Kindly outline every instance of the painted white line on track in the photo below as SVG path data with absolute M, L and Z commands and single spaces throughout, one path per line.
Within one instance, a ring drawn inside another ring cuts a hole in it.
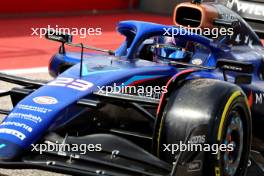
M 1 73 L 12 74 L 16 75 L 25 74 L 41 73 L 48 73 L 48 67 L 39 67 L 35 68 L 21 69 L 16 69 L 4 70 L 0 70 Z

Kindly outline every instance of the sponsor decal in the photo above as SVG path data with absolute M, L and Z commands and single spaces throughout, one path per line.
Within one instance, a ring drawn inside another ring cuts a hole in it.
M 188 164 L 188 170 L 187 168 L 188 172 L 199 171 L 202 169 L 202 161 L 198 160 L 196 160 Z
M 25 110 L 38 112 L 46 114 L 47 113 L 53 111 L 50 109 L 44 108 L 35 106 L 20 104 L 16 107 L 19 109 Z
M 13 126 L 20 127 L 28 131 L 28 132 L 32 132 L 32 128 L 27 125 L 23 123 L 13 122 L 4 122 L 0 125 L 7 126 Z
M 48 96 L 41 96 L 33 98 L 33 101 L 38 104 L 45 105 L 51 105 L 59 103 L 58 102 L 58 100 L 56 98 Z
M 200 143 L 201 144 L 205 143 L 206 139 L 206 136 L 204 135 L 200 135 L 196 136 L 192 136 L 190 140 L 187 142 L 191 143 L 196 144 Z
M 262 6 L 258 4 L 251 3 L 243 1 L 244 2 L 237 0 L 228 0 L 226 5 L 227 7 L 236 11 L 240 13 L 246 13 L 251 15 L 260 16 L 264 16 L 264 6 Z
M 58 36 L 48 35 L 48 38 L 51 39 L 60 41 L 64 41 L 64 38 L 60 36 Z
M 264 100 L 264 93 L 256 93 L 255 96 L 256 97 L 255 100 L 255 104 L 263 104 Z
M 94 84 L 90 82 L 84 80 L 78 79 L 68 78 L 64 77 L 60 77 L 56 79 L 57 80 L 52 81 L 46 85 L 53 86 L 62 87 L 66 87 L 69 88 L 80 91 L 85 91 L 94 86 Z
M 197 65 L 201 65 L 203 63 L 202 59 L 198 58 L 196 58 L 192 60 L 192 64 Z
M 42 118 L 38 116 L 35 116 L 31 114 L 16 113 L 10 113 L 8 116 L 8 118 L 18 118 L 27 120 L 31 121 L 35 123 L 39 123 L 42 122 Z
M 16 130 L 5 128 L 1 128 L 0 131 L 0 133 L 5 134 L 13 135 L 14 136 L 18 138 L 22 141 L 27 137 L 22 133 Z
M 242 42 L 244 44 L 250 46 L 248 47 L 253 47 L 253 40 L 248 36 L 242 36 L 241 34 L 237 34 L 235 37 L 235 42 L 239 44 L 240 43 Z M 244 38 L 243 42 L 242 39 L 242 38 Z

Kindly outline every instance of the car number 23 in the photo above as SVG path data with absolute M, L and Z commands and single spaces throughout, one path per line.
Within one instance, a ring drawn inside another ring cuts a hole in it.
M 66 87 L 77 90 L 82 91 L 88 90 L 90 88 L 95 84 L 92 83 L 84 80 L 69 78 L 64 77 L 60 77 L 56 79 L 57 80 L 52 81 L 46 85 L 53 86 Z

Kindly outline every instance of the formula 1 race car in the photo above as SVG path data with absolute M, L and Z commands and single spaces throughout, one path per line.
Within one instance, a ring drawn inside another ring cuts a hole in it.
M 94 175 L 197 176 L 205 175 L 212 176 L 240 176 L 246 174 L 248 166 L 255 162 L 260 172 L 263 166 L 264 137 L 263 133 L 264 119 L 264 49 L 259 38 L 248 24 L 238 15 L 223 5 L 216 3 L 200 3 L 195 1 L 191 3 L 182 3 L 176 7 L 174 15 L 175 26 L 136 21 L 121 21 L 116 28 L 126 39 L 116 51 L 101 49 L 72 42 L 72 36 L 56 31 L 47 31 L 46 39 L 61 42 L 59 52 L 52 57 L 48 70 L 55 79 L 49 82 L 33 80 L 4 74 L 0 74 L 0 80 L 16 84 L 21 86 L 1 93 L 1 97 L 10 95 L 14 108 L 10 110 L 1 109 L 1 113 L 7 115 L 0 125 L 0 168 L 25 169 L 34 168 L 76 175 Z M 224 30 L 233 29 L 232 35 L 198 35 L 188 29 L 199 29 L 210 31 L 215 28 Z M 81 48 L 81 52 L 68 52 L 68 46 Z M 84 52 L 85 48 L 103 53 Z

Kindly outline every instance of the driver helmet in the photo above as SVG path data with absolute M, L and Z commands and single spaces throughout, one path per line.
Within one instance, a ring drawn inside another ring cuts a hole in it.
M 167 62 L 171 60 L 173 61 L 184 62 L 189 62 L 191 58 L 190 53 L 187 48 L 188 42 L 183 40 L 176 39 L 172 37 L 158 37 L 156 40 L 153 51 L 154 55 L 154 61 L 161 62 Z

